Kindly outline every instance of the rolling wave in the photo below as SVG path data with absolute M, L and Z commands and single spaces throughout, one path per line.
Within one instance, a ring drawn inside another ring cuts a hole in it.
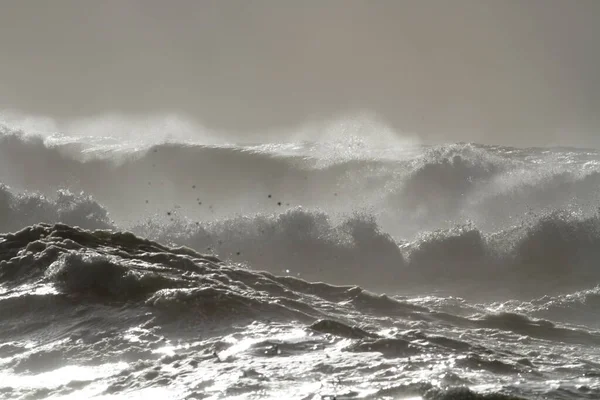
M 582 216 L 564 210 L 533 216 L 516 226 L 493 233 L 486 233 L 472 224 L 421 233 L 413 240 L 397 240 L 378 225 L 376 217 L 364 211 L 334 218 L 325 212 L 298 207 L 275 213 L 260 213 L 211 221 L 193 220 L 176 212 L 152 217 L 128 228 L 134 233 L 161 243 L 181 245 L 276 274 L 300 277 L 306 280 L 348 285 L 361 285 L 370 289 L 394 293 L 417 291 L 438 291 L 470 298 L 511 296 L 515 298 L 526 299 L 589 288 L 600 282 L 600 271 L 595 267 L 600 255 L 600 215 Z M 14 231 L 39 222 L 52 223 L 60 222 L 89 229 L 121 229 L 111 218 L 106 209 L 89 196 L 59 190 L 55 200 L 34 194 L 14 194 L 5 186 L 0 188 L 0 227 L 5 231 Z
M 207 146 L 191 143 L 169 143 L 120 147 L 107 139 L 108 144 L 91 145 L 82 139 L 57 141 L 4 127 L 0 131 L 0 181 L 17 191 L 39 193 L 50 199 L 56 199 L 57 188 L 90 195 L 110 212 L 111 217 L 121 226 L 133 226 L 142 220 L 169 212 L 204 221 L 292 209 L 299 206 L 321 210 L 331 215 L 366 210 L 375 217 L 380 227 L 396 238 L 410 240 L 424 230 L 434 230 L 472 222 L 487 233 L 511 228 L 532 213 L 542 214 L 565 208 L 590 217 L 595 214 L 600 196 L 600 155 L 590 150 L 560 149 L 524 149 L 468 144 L 433 146 L 410 145 L 397 149 L 357 149 L 353 142 L 332 144 L 331 152 L 322 150 L 329 145 L 301 142 L 288 144 Z

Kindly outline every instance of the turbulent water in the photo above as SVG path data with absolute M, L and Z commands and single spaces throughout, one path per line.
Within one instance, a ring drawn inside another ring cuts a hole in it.
M 46 135 L 0 126 L 0 386 L 0 399 L 156 398 L 179 399 L 600 399 L 600 151 L 563 148 L 513 148 L 467 144 L 429 146 L 343 135 L 329 140 L 263 144 L 209 145 L 186 141 L 159 142 L 125 141 L 117 137 Z

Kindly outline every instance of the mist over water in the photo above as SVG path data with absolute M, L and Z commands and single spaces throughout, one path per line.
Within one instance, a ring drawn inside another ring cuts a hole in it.
M 397 131 L 417 132 L 427 143 L 470 142 L 516 146 L 599 146 L 600 58 L 598 47 L 600 3 L 595 0 L 531 0 L 525 1 L 455 0 L 451 3 L 437 0 L 382 0 L 377 3 L 361 0 L 304 1 L 298 4 L 278 0 L 200 2 L 181 0 L 175 5 L 161 1 L 109 0 L 92 5 L 75 0 L 43 5 L 31 0 L 8 3 L 0 16 L 0 42 L 4 62 L 0 64 L 0 109 L 11 109 L 58 118 L 60 126 L 74 119 L 91 119 L 104 114 L 153 115 L 173 112 L 205 123 L 208 128 L 259 142 L 271 142 L 282 138 L 264 139 L 270 129 L 279 133 L 286 128 L 363 110 L 375 110 Z

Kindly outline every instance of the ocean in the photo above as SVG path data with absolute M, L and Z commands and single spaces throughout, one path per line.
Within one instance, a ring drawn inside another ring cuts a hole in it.
M 318 141 L 299 138 L 281 143 L 205 143 L 174 138 L 152 142 L 107 135 L 44 134 L 3 124 L 0 128 L 0 393 L 1 399 L 402 399 L 406 400 L 513 399 L 600 399 L 600 150 L 568 148 L 518 148 L 465 143 L 426 145 L 417 142 L 339 134 Z

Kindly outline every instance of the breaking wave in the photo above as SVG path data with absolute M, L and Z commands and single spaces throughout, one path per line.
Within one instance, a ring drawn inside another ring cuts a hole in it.
M 260 145 L 210 145 L 190 143 L 145 144 L 141 142 L 118 147 L 111 138 L 89 140 L 82 138 L 61 139 L 45 138 L 5 127 L 0 129 L 0 181 L 20 192 L 37 192 L 48 197 L 54 197 L 57 189 L 67 189 L 75 193 L 85 192 L 105 207 L 120 225 L 131 225 L 149 216 L 175 210 L 191 219 L 214 220 L 239 215 L 274 212 L 299 206 L 329 213 L 351 213 L 358 209 L 368 210 L 386 232 L 403 239 L 412 238 L 424 230 L 433 230 L 471 221 L 489 233 L 519 224 L 526 214 L 565 209 L 590 215 L 595 214 L 600 194 L 600 156 L 596 151 L 565 149 L 521 149 L 470 144 L 458 144 L 438 146 L 404 145 L 397 148 L 367 146 L 353 141 L 315 144 L 307 142 Z
M 471 224 L 422 233 L 412 240 L 400 240 L 385 232 L 371 214 L 361 212 L 334 218 L 323 212 L 298 207 L 276 213 L 247 215 L 212 221 L 191 220 L 176 213 L 152 217 L 128 228 L 134 233 L 161 243 L 184 246 L 279 275 L 296 276 L 306 280 L 348 285 L 361 285 L 371 289 L 392 292 L 441 290 L 468 298 L 505 296 L 509 295 L 518 298 L 531 298 L 593 287 L 600 281 L 600 270 L 595 266 L 600 255 L 600 215 L 586 217 L 566 211 L 557 211 L 532 217 L 511 228 L 493 233 L 486 233 Z M 89 229 L 122 229 L 111 220 L 106 209 L 89 196 L 60 190 L 53 200 L 38 194 L 14 194 L 4 185 L 0 190 L 0 227 L 5 231 L 15 231 L 37 222 L 54 223 L 60 222 Z
M 391 140 L 366 142 L 345 132 L 320 142 L 237 144 L 124 140 L 99 134 L 92 137 L 44 136 L 4 127 L 0 128 L 0 334 L 0 398 L 82 398 L 141 395 L 187 399 L 256 396 L 297 399 L 371 398 L 464 399 L 600 398 L 599 268 L 600 250 L 600 153 L 582 149 L 523 149 L 462 143 L 433 146 L 397 143 Z

